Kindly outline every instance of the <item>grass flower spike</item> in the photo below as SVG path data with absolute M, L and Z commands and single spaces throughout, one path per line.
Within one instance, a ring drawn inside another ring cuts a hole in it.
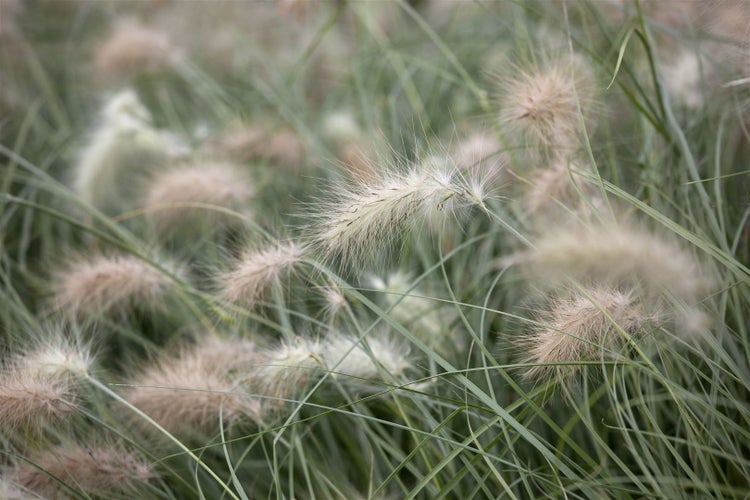
M 247 252 L 240 260 L 235 263 L 234 267 L 220 277 L 221 294 L 226 300 L 247 307 L 253 307 L 264 298 L 270 287 L 281 286 L 282 279 L 292 271 L 295 265 L 299 263 L 304 253 L 303 247 L 293 242 L 270 245 L 264 249 Z
M 175 52 L 166 36 L 143 25 L 134 19 L 126 18 L 118 21 L 108 38 L 100 44 L 95 54 L 94 65 L 99 76 L 104 80 L 113 82 L 142 75 L 160 72 L 168 68 L 175 56 Z
M 111 498 L 113 494 L 134 494 L 148 481 L 156 476 L 150 467 L 141 457 L 118 446 L 112 447 L 84 447 L 79 445 L 69 444 L 41 451 L 30 457 L 28 463 L 21 464 L 12 473 L 14 482 L 25 489 L 47 498 L 66 498 L 74 492 L 78 495 L 107 497 Z
M 104 314 L 117 314 L 125 312 L 136 306 L 153 305 L 166 295 L 170 279 L 161 272 L 142 260 L 128 255 L 106 256 L 78 257 L 72 260 L 54 275 L 54 293 L 53 302 L 54 306 L 73 316 L 92 320 Z
M 154 128 L 150 114 L 132 90 L 126 90 L 112 96 L 104 106 L 98 123 L 81 152 L 74 174 L 73 187 L 83 200 L 110 215 L 116 215 L 133 206 L 138 197 L 135 179 L 149 174 L 153 169 L 182 154 L 185 149 L 174 136 Z
M 210 163 L 185 166 L 170 169 L 158 174 L 149 182 L 144 206 L 160 233 L 168 233 L 197 226 L 204 230 L 210 226 L 230 219 L 229 215 L 211 207 L 236 211 L 244 209 L 254 192 L 253 183 L 240 166 L 224 163 Z
M 45 346 L 24 355 L 18 355 L 7 364 L 0 375 L 0 419 L 4 424 L 4 432 L 9 432 L 18 427 L 37 432 L 46 426 L 60 421 L 76 409 L 76 391 L 77 377 L 87 374 L 91 360 L 86 351 L 73 349 L 68 346 L 61 344 Z
M 270 399 L 266 400 L 264 406 L 271 408 L 278 409 L 284 405 L 289 400 L 296 398 L 307 386 L 310 381 L 322 374 L 325 366 L 323 347 L 319 341 L 298 337 L 292 342 L 284 342 L 275 347 L 262 352 L 262 360 L 253 370 L 251 374 L 251 381 L 258 393 Z
M 411 331 L 427 345 L 444 354 L 446 350 L 455 351 L 459 346 L 450 325 L 452 318 L 450 313 L 441 307 L 441 303 L 424 297 L 424 291 L 420 288 L 412 289 L 412 279 L 408 274 L 401 272 L 396 272 L 388 275 L 385 279 L 375 276 L 370 279 L 371 286 L 382 294 L 391 316 Z
M 592 173 L 590 168 L 574 164 L 568 166 L 565 162 L 555 161 L 548 166 L 535 169 L 529 175 L 529 185 L 524 187 L 522 202 L 525 212 L 537 220 L 546 221 L 559 219 L 568 213 L 568 210 L 575 210 L 585 206 L 584 196 L 592 199 L 593 195 L 591 186 L 583 179 L 581 174 Z
M 240 368 L 252 365 L 258 356 L 252 342 L 208 340 L 192 348 L 184 350 L 176 356 L 165 356 L 134 379 L 124 397 L 171 433 L 184 437 L 201 432 L 211 434 L 218 431 L 220 419 L 230 423 L 244 417 L 255 421 L 259 416 L 259 408 L 256 401 L 240 395 L 237 382 L 241 377 L 237 372 Z M 149 430 L 149 423 L 138 418 L 138 424 Z
M 589 112 L 593 98 L 590 71 L 578 58 L 571 62 L 568 57 L 555 61 L 546 61 L 541 67 L 525 70 L 519 68 L 516 74 L 502 83 L 502 96 L 500 102 L 500 123 L 509 134 L 530 154 L 545 150 L 555 154 L 570 152 L 578 147 L 582 133 L 579 105 L 585 116 Z
M 462 202 L 466 204 L 481 203 L 482 194 L 461 183 L 453 171 L 435 167 L 429 162 L 404 174 L 392 173 L 385 175 L 377 182 L 361 184 L 342 194 L 340 201 L 330 206 L 330 210 L 322 213 L 316 240 L 327 256 L 340 256 L 345 262 L 356 263 L 370 260 L 375 257 L 401 233 L 411 226 L 426 220 L 431 221 Z
M 300 171 L 304 165 L 306 157 L 306 147 L 299 135 L 293 129 L 282 127 L 278 128 L 264 123 L 255 123 L 251 124 L 232 124 L 215 139 L 213 146 L 215 152 L 238 162 L 264 162 L 285 167 L 292 171 Z
M 451 155 L 457 166 L 471 177 L 486 177 L 493 185 L 503 179 L 503 171 L 506 165 L 507 157 L 498 138 L 488 132 L 475 131 L 458 141 L 452 149 Z
M 535 243 L 536 249 L 529 263 L 536 273 L 547 281 L 569 277 L 579 280 L 613 284 L 624 283 L 639 286 L 641 290 L 653 297 L 666 294 L 694 305 L 703 299 L 710 289 L 712 281 L 697 259 L 679 245 L 676 241 L 661 237 L 641 228 L 615 225 L 597 225 L 589 227 L 581 226 L 548 231 Z
M 623 338 L 619 329 L 629 334 L 635 333 L 645 325 L 649 318 L 644 312 L 632 293 L 604 288 L 596 288 L 587 291 L 553 299 L 548 311 L 543 313 L 537 325 L 519 341 L 519 345 L 525 350 L 528 362 L 539 364 L 528 369 L 526 375 L 533 378 L 546 378 L 553 374 L 561 381 L 566 381 L 581 368 L 576 362 L 593 360 L 604 351 L 610 350 L 622 344 Z
M 322 355 L 328 368 L 336 374 L 357 379 L 383 379 L 383 375 L 400 377 L 413 365 L 408 358 L 408 351 L 394 342 L 386 339 L 375 338 L 367 339 L 367 348 L 361 344 L 353 345 L 356 339 L 339 334 L 325 340 L 321 348 Z

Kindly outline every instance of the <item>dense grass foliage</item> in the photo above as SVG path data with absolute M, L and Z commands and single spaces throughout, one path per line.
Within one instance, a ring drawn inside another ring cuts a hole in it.
M 187 1 L 0 0 L 0 498 L 746 498 L 750 493 L 750 210 L 749 3 L 740 0 L 420 1 Z

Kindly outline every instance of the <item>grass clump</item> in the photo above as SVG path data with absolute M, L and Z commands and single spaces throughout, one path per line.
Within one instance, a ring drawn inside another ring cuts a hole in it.
M 0 123 L 0 498 L 746 498 L 750 492 L 750 333 L 750 274 L 747 26 L 750 10 L 744 2 L 717 2 L 709 8 L 663 1 L 289 2 L 3 2 L 0 7 Z

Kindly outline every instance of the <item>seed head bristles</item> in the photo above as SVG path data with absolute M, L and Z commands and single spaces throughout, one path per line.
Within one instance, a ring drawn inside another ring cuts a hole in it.
M 589 168 L 577 165 L 569 167 L 565 162 L 556 161 L 546 167 L 538 168 L 531 172 L 529 176 L 529 186 L 525 187 L 522 203 L 526 213 L 534 218 L 544 220 L 555 220 L 565 215 L 565 208 L 573 211 L 586 206 L 581 196 L 593 197 L 593 193 L 586 181 L 580 178 L 579 170 L 585 173 L 590 172 Z
M 288 167 L 296 172 L 302 168 L 306 160 L 306 147 L 299 135 L 291 129 L 285 128 L 273 129 L 268 125 L 259 123 L 257 124 L 236 124 L 231 126 L 214 141 L 213 148 L 216 153 L 239 162 L 246 162 L 252 160 L 269 162 L 270 164 Z
M 73 412 L 76 406 L 75 397 L 69 378 L 57 379 L 39 376 L 32 378 L 27 378 L 15 373 L 5 373 L 0 380 L 0 418 L 3 422 L 3 434 L 12 433 L 19 427 L 36 432 L 53 423 L 58 422 Z
M 146 262 L 136 257 L 127 255 L 115 256 L 79 256 L 69 261 L 67 265 L 55 273 L 53 284 L 53 306 L 70 315 L 86 319 L 93 319 L 104 315 L 121 314 L 136 306 L 155 306 L 166 296 L 170 281 L 167 276 Z
M 557 157 L 578 149 L 581 140 L 582 132 L 579 104 L 586 117 L 592 106 L 593 97 L 591 72 L 581 59 L 561 58 L 553 61 L 549 60 L 544 62 L 542 67 L 528 70 L 518 68 L 516 73 L 501 84 L 502 92 L 500 103 L 500 123 L 513 140 L 533 157 L 544 151 Z
M 481 131 L 475 131 L 458 141 L 452 149 L 451 156 L 458 168 L 463 170 L 471 178 L 483 178 L 494 186 L 503 179 L 503 172 L 508 162 L 507 154 L 503 152 L 502 145 L 497 137 L 489 133 Z
M 393 173 L 385 174 L 379 182 L 361 184 L 341 194 L 341 200 L 322 213 L 315 240 L 328 257 L 340 256 L 344 262 L 353 264 L 370 260 L 375 257 L 409 226 L 425 220 L 433 220 L 441 213 L 457 205 L 459 200 L 468 204 L 482 202 L 474 197 L 482 195 L 470 191 L 470 187 L 459 183 L 455 170 L 442 170 L 430 165 L 421 165 L 405 174 Z
M 94 66 L 100 78 L 108 82 L 120 82 L 140 75 L 157 73 L 166 70 L 175 59 L 176 53 L 166 36 L 161 32 L 148 28 L 133 18 L 126 18 L 118 20 L 108 38 L 98 45 L 94 58 Z
M 597 224 L 593 226 L 580 225 L 544 232 L 535 243 L 536 247 L 528 263 L 533 272 L 548 282 L 569 277 L 581 282 L 640 285 L 640 292 L 649 297 L 669 296 L 693 305 L 704 299 L 712 287 L 712 280 L 707 272 L 703 270 L 700 262 L 673 240 L 634 226 Z
M 447 349 L 455 351 L 458 347 L 454 334 L 449 327 L 452 319 L 449 313 L 441 307 L 439 302 L 424 298 L 424 292 L 419 288 L 413 288 L 411 277 L 406 273 L 398 271 L 390 274 L 384 279 L 373 275 L 369 281 L 373 289 L 383 292 L 383 297 L 389 308 L 388 312 L 394 319 L 409 329 L 426 344 L 442 353 Z
M 328 321 L 333 322 L 340 311 L 348 306 L 348 302 L 342 290 L 335 283 L 330 283 L 326 286 L 320 288 L 320 293 L 324 301 L 323 312 Z
M 60 337 L 53 340 L 45 338 L 43 345 L 18 358 L 18 365 L 26 376 L 42 375 L 52 377 L 78 377 L 87 375 L 93 362 L 93 357 L 88 347 L 75 345 L 66 339 Z
M 206 207 L 191 206 L 191 204 L 208 205 L 234 211 L 244 208 L 254 193 L 254 188 L 249 176 L 241 167 L 226 163 L 210 163 L 197 165 L 188 165 L 170 169 L 159 174 L 150 182 L 144 202 L 144 206 L 160 233 L 173 231 L 191 226 L 202 221 L 212 225 L 221 223 L 226 220 L 231 220 L 229 214 Z M 200 228 L 205 228 L 206 224 L 201 224 Z
M 11 432 L 17 427 L 23 427 L 28 430 L 35 432 L 52 423 L 58 422 L 76 409 L 76 377 L 85 376 L 88 372 L 91 361 L 90 355 L 84 349 L 75 349 L 62 343 L 47 345 L 23 355 L 18 355 L 5 366 L 0 374 L 0 420 L 4 425 L 3 432 Z
M 86 447 L 74 444 L 67 444 L 35 453 L 11 472 L 13 481 L 24 488 L 46 498 L 69 498 L 75 491 L 77 496 L 82 495 L 87 497 L 91 495 L 103 498 L 113 498 L 113 495 L 134 494 L 147 482 L 155 477 L 155 473 L 148 464 L 139 456 L 118 446 L 98 447 Z
M 232 423 L 244 417 L 257 421 L 260 417 L 258 402 L 238 394 L 239 372 L 257 362 L 258 355 L 252 342 L 211 339 L 185 350 L 174 356 L 165 356 L 134 379 L 131 387 L 126 391 L 125 398 L 171 433 L 184 437 L 202 432 L 211 433 L 218 431 L 220 415 L 225 422 Z M 138 419 L 137 424 L 146 430 L 150 429 L 149 422 Z
M 530 378 L 542 379 L 554 375 L 561 381 L 569 380 L 581 367 L 575 364 L 555 365 L 557 363 L 575 363 L 579 361 L 590 361 L 597 358 L 598 353 L 616 348 L 623 340 L 618 327 L 629 334 L 635 333 L 645 325 L 649 318 L 643 311 L 632 292 L 626 292 L 605 288 L 593 288 L 582 293 L 577 292 L 570 295 L 552 299 L 549 310 L 543 313 L 538 324 L 517 343 L 526 352 L 527 362 L 541 364 L 529 368 L 524 375 Z
M 356 384 L 357 379 L 383 379 L 387 377 L 400 377 L 413 366 L 408 357 L 408 349 L 395 343 L 393 340 L 376 338 L 367 338 L 367 344 L 369 351 L 354 338 L 338 334 L 326 339 L 321 349 L 326 367 L 333 372 L 335 376 L 351 377 Z
M 97 126 L 92 132 L 81 153 L 74 172 L 73 186 L 78 195 L 86 202 L 110 215 L 115 215 L 133 206 L 138 198 L 138 182 L 132 182 L 136 178 L 150 174 L 152 169 L 184 154 L 186 148 L 174 136 L 156 129 L 152 126 L 150 114 L 132 90 L 126 90 L 111 97 L 104 106 Z
M 232 269 L 220 276 L 219 281 L 221 288 L 221 294 L 225 300 L 250 308 L 255 307 L 258 302 L 263 299 L 270 287 L 281 286 L 282 280 L 294 270 L 294 266 L 300 262 L 305 252 L 304 247 L 292 241 L 284 243 L 274 243 L 263 249 L 249 251 L 238 261 L 234 265 Z
M 310 381 L 320 376 L 324 372 L 325 366 L 323 348 L 320 341 L 298 337 L 293 342 L 283 343 L 272 349 L 264 351 L 262 361 L 253 370 L 250 376 L 252 383 L 258 393 L 271 399 L 265 402 L 264 406 L 274 409 L 278 409 L 302 393 Z

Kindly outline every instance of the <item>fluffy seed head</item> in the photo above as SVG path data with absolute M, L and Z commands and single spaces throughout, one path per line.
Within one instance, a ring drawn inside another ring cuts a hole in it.
M 332 321 L 341 310 L 347 306 L 347 299 L 341 290 L 334 284 L 330 284 L 330 285 L 321 289 L 321 293 L 325 303 L 323 310 L 328 319 Z
M 139 183 L 132 180 L 149 174 L 152 169 L 184 154 L 185 148 L 176 137 L 153 128 L 150 114 L 132 90 L 127 90 L 114 95 L 105 103 L 98 123 L 82 149 L 74 173 L 73 186 L 78 195 L 86 202 L 110 215 L 115 215 L 132 206 L 139 197 L 136 187 Z
M 412 365 L 408 358 L 407 350 L 393 341 L 387 339 L 373 338 L 367 340 L 368 350 L 355 339 L 342 335 L 335 335 L 325 341 L 321 350 L 327 368 L 333 371 L 335 375 L 340 374 L 345 377 L 351 377 L 355 379 L 374 379 L 383 378 L 383 375 L 396 376 L 402 376 Z
M 472 176 L 486 177 L 493 184 L 501 180 L 507 160 L 507 155 L 501 152 L 503 148 L 498 138 L 491 134 L 481 131 L 475 131 L 458 141 L 451 152 L 451 156 L 458 167 Z
M 364 182 L 374 182 L 378 177 L 378 168 L 374 159 L 376 154 L 368 143 L 362 141 L 348 143 L 341 145 L 337 150 L 337 158 L 352 180 Z
M 12 432 L 19 427 L 37 432 L 47 425 L 58 422 L 71 413 L 75 407 L 75 396 L 70 377 L 57 378 L 38 374 L 31 377 L 25 377 L 22 373 L 10 372 L 3 374 L 0 380 L 0 419 L 4 424 L 3 433 Z
M 241 304 L 247 307 L 254 307 L 258 301 L 263 299 L 270 286 L 281 286 L 282 281 L 300 260 L 304 254 L 304 250 L 300 245 L 293 242 L 275 244 L 264 249 L 247 252 L 244 257 L 235 263 L 234 267 L 220 277 L 221 291 L 222 296 L 228 301 Z
M 555 363 L 571 363 L 596 359 L 596 355 L 604 349 L 610 349 L 617 346 L 622 337 L 617 329 L 618 327 L 629 334 L 637 332 L 649 319 L 631 293 L 605 288 L 595 288 L 582 293 L 578 292 L 568 296 L 555 298 L 551 302 L 549 310 L 544 313 L 536 326 L 520 340 L 519 344 L 525 350 L 528 363 L 541 363 L 530 368 L 526 372 L 526 377 L 545 378 L 554 374 L 561 380 L 566 380 L 580 369 L 580 364 L 554 366 Z
M 237 394 L 238 371 L 242 368 L 253 364 L 258 356 L 251 342 L 212 339 L 184 351 L 176 356 L 166 356 L 134 379 L 131 388 L 125 393 L 125 398 L 170 432 L 182 436 L 189 436 L 199 432 L 211 433 L 219 429 L 219 418 L 230 423 L 236 421 L 242 417 L 259 418 L 259 407 L 257 402 Z M 150 429 L 149 422 L 139 419 L 138 424 L 145 429 Z
M 433 220 L 458 198 L 466 202 L 476 202 L 466 186 L 460 185 L 452 172 L 435 168 L 431 165 L 424 165 L 423 168 L 415 168 L 405 174 L 392 173 L 384 176 L 376 182 L 360 184 L 353 189 L 342 193 L 340 201 L 332 205 L 330 209 L 321 214 L 321 219 L 315 239 L 327 256 L 341 256 L 345 262 L 356 262 L 365 261 L 375 256 L 409 226 L 424 220 Z
M 225 163 L 183 166 L 162 172 L 150 182 L 144 204 L 157 228 L 161 232 L 170 231 L 195 225 L 196 222 L 204 221 L 214 224 L 229 218 L 227 214 L 204 207 L 190 206 L 196 204 L 213 206 L 235 211 L 243 208 L 254 193 L 253 185 L 249 177 L 240 167 Z
M 94 256 L 89 258 L 79 257 L 69 262 L 66 267 L 56 273 L 54 280 L 54 295 L 53 302 L 55 306 L 72 315 L 89 319 L 98 317 L 104 314 L 116 314 L 125 312 L 136 305 L 156 304 L 166 294 L 168 281 L 165 275 L 142 260 L 132 256 Z
M 140 75 L 160 72 L 167 69 L 174 57 L 174 51 L 167 37 L 161 32 L 149 28 L 134 19 L 120 19 L 107 39 L 99 45 L 95 54 L 94 65 L 99 76 L 106 81 L 120 81 Z
M 67 498 L 70 493 L 69 487 L 80 494 L 100 496 L 104 498 L 111 498 L 113 494 L 132 494 L 156 475 L 141 457 L 118 446 L 104 448 L 90 447 L 70 444 L 41 451 L 29 457 L 27 462 L 20 464 L 12 474 L 15 483 L 46 498 Z
M 454 351 L 459 348 L 453 332 L 449 327 L 452 318 L 449 312 L 440 307 L 440 303 L 424 297 L 424 292 L 419 288 L 413 288 L 411 277 L 405 272 L 396 272 L 388 275 L 385 279 L 376 276 L 370 277 L 370 283 L 374 289 L 383 292 L 383 297 L 389 308 L 389 313 L 393 319 L 402 324 L 411 331 L 427 345 L 435 349 L 442 354 L 448 349 Z
M 54 342 L 49 342 L 29 352 L 17 355 L 7 362 L 0 372 L 0 419 L 4 424 L 4 430 L 10 432 L 19 427 L 36 433 L 48 425 L 59 422 L 75 410 L 77 377 L 84 376 L 88 373 L 91 362 L 91 357 L 87 350 L 74 347 L 61 339 Z
M 325 363 L 321 343 L 315 340 L 298 337 L 294 342 L 285 342 L 272 349 L 268 349 L 262 353 L 262 360 L 252 371 L 251 380 L 259 394 L 276 399 L 268 401 L 265 406 L 277 409 L 284 405 L 286 401 L 294 398 L 302 392 L 310 381 L 323 373 Z
M 582 195 L 590 198 L 593 194 L 588 184 L 581 177 L 580 173 L 587 173 L 591 169 L 577 165 L 570 168 L 564 162 L 556 161 L 548 166 L 536 169 L 529 174 L 529 185 L 525 187 L 522 199 L 523 206 L 527 214 L 543 220 L 556 219 L 560 215 L 565 213 L 565 209 L 574 210 L 583 206 Z
M 50 343 L 30 352 L 21 358 L 17 365 L 26 376 L 40 376 L 55 377 L 82 376 L 88 374 L 93 359 L 88 349 L 75 347 L 66 341 L 60 340 L 54 343 Z
M 674 241 L 639 228 L 622 225 L 598 225 L 589 227 L 582 225 L 547 231 L 535 244 L 536 248 L 529 262 L 529 267 L 546 281 L 569 277 L 582 282 L 608 283 L 614 286 L 622 284 L 640 287 L 641 292 L 652 298 L 663 296 L 671 296 L 692 305 L 703 299 L 711 286 L 711 279 L 694 257 Z
M 577 146 L 582 130 L 580 125 L 579 102 L 585 114 L 592 100 L 590 71 L 578 60 L 572 61 L 564 58 L 558 61 L 548 61 L 542 68 L 527 70 L 519 69 L 515 75 L 504 83 L 500 106 L 500 121 L 507 131 L 533 154 L 541 149 L 558 153 L 572 150 Z
M 215 142 L 214 147 L 217 151 L 236 161 L 244 162 L 252 160 L 267 161 L 272 164 L 285 166 L 298 170 L 303 166 L 306 155 L 306 148 L 299 136 L 293 130 L 285 128 L 275 129 L 259 124 L 233 126 L 223 133 Z

